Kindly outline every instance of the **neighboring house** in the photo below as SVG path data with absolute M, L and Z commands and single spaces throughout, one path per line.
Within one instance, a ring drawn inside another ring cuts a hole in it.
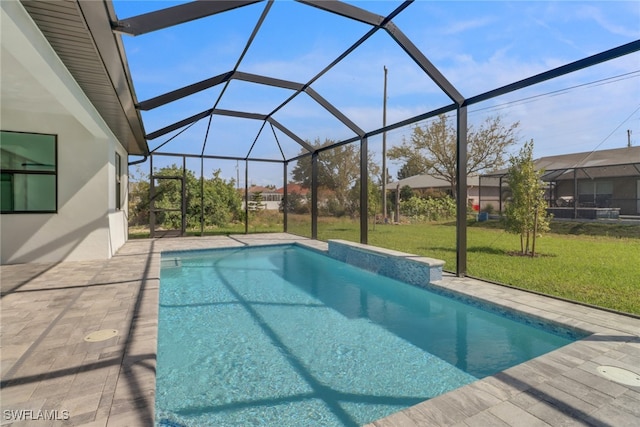
M 640 147 L 625 147 L 621 148 L 544 157 L 534 160 L 536 170 L 545 170 L 542 179 L 549 184 L 547 195 L 551 212 L 557 217 L 574 218 L 611 218 L 620 215 L 640 215 Z M 503 188 L 508 188 L 505 170 L 482 176 L 481 183 L 483 188 L 490 181 L 493 187 L 498 180 L 503 181 Z
M 279 210 L 280 208 L 281 202 L 284 196 L 284 187 L 279 188 L 258 186 L 252 186 L 248 189 L 250 208 L 252 201 L 255 201 L 257 194 L 261 194 L 261 209 L 268 210 Z M 292 183 L 287 184 L 287 190 L 288 194 L 296 193 L 301 196 L 307 196 L 309 189 L 305 188 L 298 184 Z M 241 193 L 244 201 L 244 189 Z M 244 207 L 244 202 L 243 203 L 243 209 Z
M 127 241 L 127 167 L 129 154 L 145 155 L 148 151 L 140 118 L 136 111 L 126 64 L 121 58 L 118 42 L 110 28 L 111 17 L 103 2 L 20 2 L 13 0 L 1 0 L 1 20 L 1 141 L 1 209 L 0 224 L 2 264 L 15 263 L 100 259 L 110 258 Z
M 288 183 L 287 186 L 287 192 L 288 194 L 292 194 L 294 193 L 299 195 L 305 197 L 309 194 L 310 190 L 307 188 L 302 186 L 302 185 L 294 183 Z M 284 187 L 282 187 L 277 190 L 276 190 L 280 195 L 281 199 L 284 193 Z
M 408 186 L 413 190 L 425 191 L 437 191 L 451 195 L 451 185 L 448 181 L 425 174 L 426 175 L 417 175 L 387 184 L 387 190 L 403 189 L 403 187 Z M 497 205 L 499 191 L 498 187 L 487 187 L 483 188 L 482 198 L 480 197 L 479 178 L 476 174 L 467 177 L 467 194 L 468 202 L 476 211 L 484 208 L 489 204 Z
M 251 186 L 248 190 L 248 194 L 249 206 L 255 209 L 272 210 L 278 210 L 283 196 L 282 192 L 273 187 Z M 255 204 L 257 197 L 261 198 L 260 206 Z M 244 191 L 242 192 L 243 200 L 243 209 L 244 207 Z

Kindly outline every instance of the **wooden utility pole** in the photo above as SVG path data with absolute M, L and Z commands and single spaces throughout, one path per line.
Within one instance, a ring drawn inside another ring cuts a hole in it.
M 383 222 L 387 223 L 386 222 L 387 214 L 387 193 L 386 189 L 387 181 L 386 154 L 386 129 L 382 135 L 382 212 Z M 386 66 L 383 66 L 384 72 L 383 116 L 383 128 L 386 127 L 386 115 L 387 93 L 387 70 Z

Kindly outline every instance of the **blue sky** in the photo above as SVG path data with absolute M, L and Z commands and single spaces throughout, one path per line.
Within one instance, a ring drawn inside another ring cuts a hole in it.
M 457 89 L 466 98 L 640 38 L 640 2 L 518 1 L 415 1 L 393 21 Z M 489 116 L 500 114 L 506 122 L 520 121 L 520 142 L 534 140 L 536 157 L 627 146 L 627 130 L 631 130 L 632 145 L 640 145 L 640 54 L 636 53 L 473 106 L 469 110 L 469 123 L 476 126 Z M 122 36 L 137 95 L 141 101 L 174 89 L 232 70 L 266 4 L 263 2 L 175 27 L 136 37 Z M 380 31 L 311 86 L 365 131 L 382 127 L 383 66 L 388 67 L 387 124 L 393 123 L 451 103 L 449 99 L 417 66 L 385 31 Z M 276 0 L 256 38 L 240 65 L 238 70 L 305 83 L 369 30 L 370 26 L 294 2 Z M 299 146 L 284 135 L 267 127 L 260 133 L 261 121 L 215 116 L 210 123 L 204 119 L 166 143 L 160 151 L 199 154 L 208 131 L 205 154 L 245 156 L 259 134 L 251 154 L 257 157 L 280 158 L 276 138 L 288 158 L 299 152 Z M 303 93 L 273 117 L 305 140 L 343 140 L 355 134 Z M 291 95 L 290 91 L 233 80 L 226 89 L 218 108 L 267 114 Z M 212 107 L 224 86 L 220 85 L 207 91 L 142 114 L 147 133 Z M 125 18 L 180 3 L 165 1 L 114 1 L 118 18 Z M 250 183 L 283 185 L 280 166 L 252 165 Z M 381 15 L 389 14 L 401 1 L 348 2 Z M 207 161 L 206 170 L 221 168 L 225 177 L 236 177 L 236 162 Z M 387 145 L 399 144 L 411 134 L 410 126 L 387 133 Z M 369 140 L 375 158 L 380 159 L 380 136 Z M 174 136 L 176 132 L 149 142 L 152 149 Z M 390 162 L 389 166 L 392 177 L 400 165 Z M 188 164 L 199 172 L 199 160 Z

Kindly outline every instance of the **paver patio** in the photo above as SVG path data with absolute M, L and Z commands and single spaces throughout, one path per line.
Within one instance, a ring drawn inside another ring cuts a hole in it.
M 131 240 L 109 261 L 66 262 L 54 264 L 7 265 L 1 267 L 1 319 L 2 425 L 21 426 L 153 426 L 160 252 L 164 250 L 199 249 L 297 241 L 325 250 L 328 244 L 282 233 L 220 237 Z M 599 365 L 611 365 L 640 373 L 640 319 L 613 313 L 471 279 L 446 276 L 438 285 L 514 308 L 542 318 L 570 325 L 593 333 L 586 338 L 520 365 L 374 422 L 369 426 L 571 426 L 575 425 L 640 426 L 640 388 L 611 381 L 596 372 Z M 117 336 L 100 342 L 85 342 L 84 337 L 97 330 L 117 330 Z

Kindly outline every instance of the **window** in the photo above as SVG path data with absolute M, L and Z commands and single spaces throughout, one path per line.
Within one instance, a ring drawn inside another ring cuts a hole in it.
M 611 181 L 597 180 L 586 180 L 578 182 L 578 192 L 579 202 L 581 206 L 590 207 L 610 207 L 613 194 L 613 184 Z
M 4 131 L 0 131 L 0 155 L 1 195 L 0 208 L 2 213 L 57 213 L 57 137 L 52 135 Z
M 120 154 L 116 152 L 115 155 L 115 206 L 116 210 L 120 210 L 122 208 L 121 193 L 121 158 Z

